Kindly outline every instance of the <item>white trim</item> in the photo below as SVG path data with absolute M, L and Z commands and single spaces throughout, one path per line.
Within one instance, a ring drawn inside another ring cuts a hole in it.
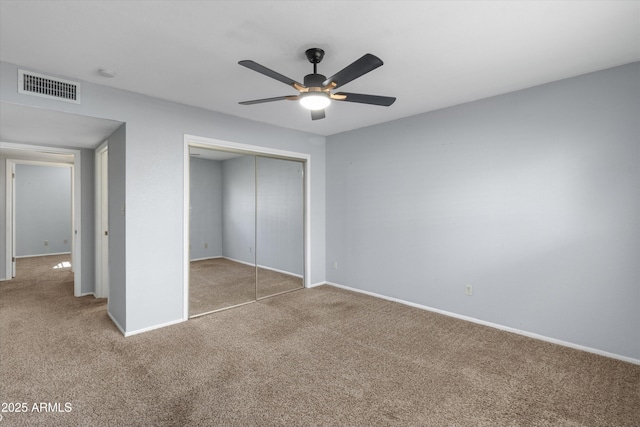
M 49 256 L 60 255 L 64 255 L 71 254 L 71 252 L 61 252 L 59 253 L 53 253 L 37 254 L 31 255 L 15 256 L 16 259 L 26 258 L 39 257 Z
M 95 293 L 93 292 L 85 292 L 87 293 L 83 293 L 78 296 L 78 297 L 93 296 L 95 298 L 97 298 Z
M 189 303 L 190 259 L 190 227 L 189 223 L 190 217 L 190 148 L 187 135 L 184 135 L 183 156 L 183 171 L 184 169 L 183 181 L 183 261 L 183 316 L 182 320 L 185 321 L 189 319 Z
M 640 359 L 633 358 L 616 354 L 601 350 L 565 341 L 518 329 L 494 323 L 463 315 L 411 302 L 404 300 L 375 293 L 330 282 L 325 282 L 324 284 L 351 291 L 383 299 L 395 302 L 436 313 L 463 320 L 486 326 L 504 331 L 555 344 L 623 361 L 638 365 L 640 365 Z
M 184 173 L 183 186 L 183 267 L 183 319 L 188 321 L 189 315 L 188 305 L 189 301 L 189 241 L 190 171 L 190 155 L 189 150 L 190 146 L 208 149 L 228 150 L 243 153 L 257 155 L 264 155 L 300 161 L 304 162 L 304 230 L 303 234 L 304 244 L 304 282 L 305 288 L 310 277 L 311 263 L 311 154 L 302 153 L 254 145 L 233 142 L 198 136 L 184 134 L 183 167 Z
M 202 313 L 195 314 L 190 316 L 190 319 L 193 319 L 207 315 L 231 309 L 258 302 L 258 299 L 254 300 L 248 301 L 245 302 L 229 306 L 228 306 L 213 310 Z
M 261 268 L 267 270 L 273 271 L 279 273 L 280 273 L 294 277 L 300 278 L 304 278 L 304 276 L 302 275 L 291 272 L 270 267 L 258 264 L 258 268 Z
M 81 150 L 77 149 L 53 147 L 18 143 L 0 142 L 0 148 L 13 149 L 31 151 L 46 151 L 51 153 L 66 154 L 72 154 L 74 159 L 72 164 L 63 164 L 67 167 L 71 166 L 72 212 L 72 234 L 71 238 L 72 252 L 72 268 L 74 272 L 74 296 L 79 296 L 81 293 L 81 281 L 82 249 L 81 245 L 82 237 L 82 218 L 81 211 L 82 203 L 81 196 L 82 192 L 81 179 L 82 175 L 81 170 Z M 60 162 L 53 162 L 11 159 L 10 162 L 25 164 L 31 164 L 62 165 Z M 6 254 L 7 260 L 10 264 L 13 251 L 11 247 Z M 14 228 L 7 220 L 7 227 L 12 227 L 12 233 Z M 6 200 L 7 204 L 11 203 L 13 208 L 11 201 Z M 11 185 L 8 181 L 6 185 Z
M 305 277 L 302 275 L 291 272 L 270 267 L 258 264 L 257 267 L 268 270 L 273 271 L 291 276 L 301 278 Z M 224 256 L 216 257 L 217 258 L 222 258 L 235 262 L 253 267 L 256 267 L 255 263 L 248 262 L 232 258 Z M 195 260 L 190 260 L 193 261 L 197 261 Z
M 108 317 L 110 318 L 117 328 L 122 334 L 124 336 L 126 336 L 126 333 L 124 329 L 110 312 L 107 310 Z
M 332 285 L 327 282 L 322 281 L 324 282 L 319 282 L 312 284 L 309 285 L 308 288 L 312 288 L 317 287 L 323 285 Z
M 310 154 L 290 151 L 261 146 L 227 141 L 204 137 L 185 134 L 184 137 L 185 145 L 195 147 L 210 149 L 224 149 L 246 154 L 256 155 L 271 155 L 282 158 L 287 158 L 298 161 L 303 160 L 307 161 L 311 158 Z M 187 148 L 186 153 L 189 152 Z
M 124 333 L 124 336 L 127 337 L 154 330 L 177 324 L 182 323 L 186 320 L 183 319 L 177 319 L 172 321 L 163 323 L 161 324 L 155 325 Z
M 8 198 L 6 204 L 11 206 L 9 207 L 11 220 L 10 223 L 10 231 L 11 235 L 10 240 L 11 243 L 10 250 L 7 254 L 7 259 L 10 258 L 11 266 L 11 273 L 10 278 L 13 278 L 17 276 L 17 263 L 15 257 L 17 250 L 17 245 L 16 232 L 17 228 L 16 213 L 17 198 L 16 197 L 16 173 L 17 167 L 15 161 L 8 161 L 11 165 L 11 172 L 10 191 L 7 191 Z
M 73 167 L 73 163 L 69 163 L 50 161 L 34 160 L 18 159 L 8 158 L 6 159 L 16 164 L 52 167 L 59 167 L 63 168 L 65 167 L 69 168 Z
M 13 213 L 14 197 L 13 198 L 14 187 L 13 174 L 15 170 L 15 165 L 8 157 L 5 161 L 6 165 L 5 203 L 5 249 L 5 276 L 6 280 L 11 280 L 14 276 L 14 263 L 12 258 L 14 251 L 13 237 L 14 223 Z
M 254 267 L 255 267 L 255 263 L 244 261 L 241 260 L 223 256 L 222 258 L 224 258 L 231 261 L 249 266 Z
M 216 259 L 223 258 L 222 256 L 215 256 L 211 257 L 208 257 L 193 259 L 190 260 L 190 262 L 203 261 L 212 259 Z

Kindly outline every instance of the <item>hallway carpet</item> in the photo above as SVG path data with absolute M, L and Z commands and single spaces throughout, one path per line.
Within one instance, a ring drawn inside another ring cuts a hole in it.
M 90 297 L 73 298 L 72 274 L 57 257 L 44 257 L 38 260 L 20 260 L 18 278 L 0 283 L 0 401 L 25 404 L 23 412 L 3 412 L 0 426 L 313 426 L 640 426 L 640 366 L 566 348 L 329 286 L 301 290 L 125 339 L 107 317 L 105 301 Z

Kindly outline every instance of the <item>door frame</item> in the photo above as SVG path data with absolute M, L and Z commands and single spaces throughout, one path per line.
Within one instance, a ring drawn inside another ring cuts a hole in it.
M 81 198 L 81 150 L 28 144 L 0 142 L 0 148 L 38 152 L 73 155 L 73 164 L 65 164 L 71 167 L 71 188 L 72 208 L 71 212 L 72 220 L 72 234 L 71 238 L 72 250 L 72 269 L 74 273 L 74 297 L 82 296 L 81 277 L 82 251 L 81 245 L 82 241 Z M 6 206 L 6 250 L 5 255 L 6 276 L 7 280 L 13 279 L 14 238 L 15 225 L 14 210 L 14 183 L 10 164 L 35 164 L 55 166 L 57 162 L 50 162 L 38 160 L 24 160 L 7 158 L 5 202 Z
M 304 230 L 303 234 L 304 246 L 304 287 L 308 287 L 309 283 L 311 259 L 310 219 L 311 181 L 311 154 L 302 153 L 266 147 L 185 134 L 184 139 L 183 156 L 184 160 L 183 221 L 183 321 L 189 320 L 189 272 L 190 262 L 189 258 L 190 212 L 190 147 L 236 152 L 242 154 L 266 156 L 299 161 L 304 163 Z
M 104 242 L 105 236 L 103 232 L 108 232 L 108 198 L 104 204 L 105 189 L 108 197 L 108 165 L 105 171 L 103 167 L 103 161 L 106 157 L 108 163 L 108 140 L 106 140 L 95 149 L 95 253 L 95 298 L 107 298 L 107 305 L 108 307 L 109 277 L 108 248 L 108 235 L 106 236 L 107 242 L 107 247 L 105 251 Z M 107 224 L 105 230 L 105 219 Z
M 5 258 L 5 280 L 12 280 L 16 275 L 16 259 L 14 255 L 16 249 L 14 228 L 15 230 L 15 217 L 14 213 L 15 197 L 15 163 L 12 159 L 6 158 L 5 195 L 5 206 L 6 212 L 5 216 L 6 224 L 5 239 L 6 243 Z

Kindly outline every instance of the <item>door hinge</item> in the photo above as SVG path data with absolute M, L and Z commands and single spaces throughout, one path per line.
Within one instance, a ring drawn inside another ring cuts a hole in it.
M 104 235 L 107 236 L 108 236 L 108 231 L 104 231 Z
M 12 262 L 16 262 L 16 258 L 14 257 L 12 257 Z

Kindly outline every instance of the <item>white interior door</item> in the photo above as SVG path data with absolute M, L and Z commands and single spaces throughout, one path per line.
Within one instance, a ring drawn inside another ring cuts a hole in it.
M 108 205 L 108 149 L 106 148 L 98 153 L 98 201 L 99 205 L 97 210 L 98 216 L 97 220 L 99 233 L 98 240 L 97 274 L 96 293 L 96 297 L 101 298 L 108 298 L 109 288 L 109 228 Z

